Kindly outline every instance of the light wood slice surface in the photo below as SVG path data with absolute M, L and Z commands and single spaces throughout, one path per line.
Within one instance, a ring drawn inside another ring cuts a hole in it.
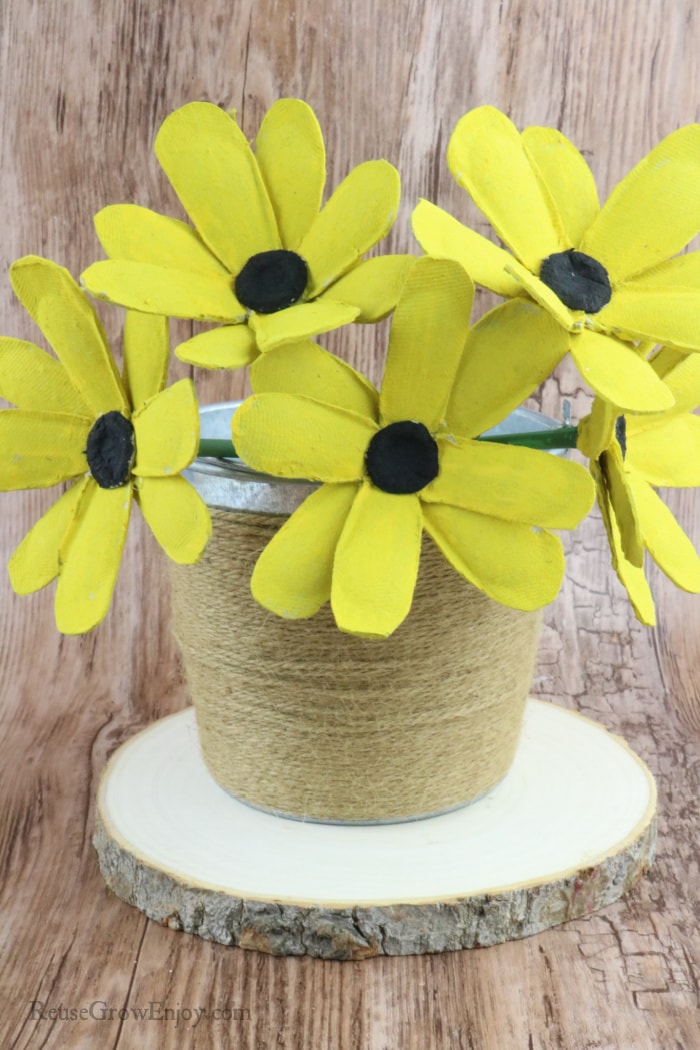
M 596 723 L 551 704 L 530 699 L 515 763 L 504 781 L 477 802 L 437 817 L 394 824 L 336 825 L 285 819 L 253 808 L 232 798 L 210 778 L 200 754 L 193 709 L 162 719 L 121 746 L 107 766 L 100 785 L 95 843 L 105 881 L 114 892 L 159 922 L 205 938 L 280 955 L 308 955 L 340 959 L 435 952 L 495 944 L 533 934 L 572 918 L 578 918 L 617 900 L 651 866 L 655 842 L 656 784 L 643 762 L 619 739 Z

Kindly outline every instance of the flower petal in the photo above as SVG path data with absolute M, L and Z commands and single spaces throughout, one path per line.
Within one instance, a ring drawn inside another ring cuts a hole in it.
M 304 341 L 260 356 L 252 366 L 250 374 L 251 384 L 255 394 L 268 393 L 284 393 L 301 395 L 339 407 L 374 420 L 378 419 L 378 393 L 370 382 L 341 359 L 329 353 L 311 341 Z
M 605 452 L 601 454 L 599 461 L 602 477 L 607 489 L 610 505 L 618 527 L 620 547 L 624 558 L 633 565 L 639 568 L 643 567 L 644 551 L 638 513 L 630 476 L 626 469 L 618 442 L 614 441 Z
M 505 269 L 514 262 L 511 254 L 462 224 L 442 209 L 422 198 L 412 213 L 412 224 L 414 235 L 425 252 L 432 257 L 452 259 L 461 264 L 475 284 L 483 286 L 507 298 L 521 295 L 521 286 Z
M 25 595 L 35 592 L 50 583 L 58 575 L 60 567 L 59 550 L 74 520 L 86 486 L 91 479 L 84 477 L 63 494 L 35 524 L 15 550 L 8 564 L 8 570 L 12 587 L 17 594 Z
M 606 531 L 611 551 L 612 564 L 620 581 L 626 590 L 637 617 L 644 624 L 651 626 L 657 624 L 653 599 L 643 568 L 636 567 L 626 560 L 622 551 L 619 529 L 610 504 L 606 485 L 597 462 L 592 461 L 590 465 L 592 474 L 596 482 L 596 491 L 602 518 Z
M 573 529 L 591 509 L 594 498 L 594 488 L 587 470 L 580 465 L 548 453 L 528 448 L 469 441 L 457 445 L 447 438 L 439 441 L 440 471 L 438 477 L 421 492 L 421 499 L 429 503 L 448 504 L 493 517 L 549 528 Z
M 336 548 L 331 593 L 331 604 L 336 623 L 341 630 L 366 637 L 383 638 L 389 636 L 401 623 L 410 612 L 419 566 L 423 518 L 420 501 L 416 495 L 395 495 L 384 492 L 367 483 L 362 486 L 353 503 Z
M 319 212 L 325 183 L 325 151 L 322 132 L 312 109 L 304 101 L 288 98 L 278 100 L 267 112 L 261 124 L 256 141 L 256 157 L 276 218 L 283 247 L 289 250 L 296 250 Z
M 626 411 L 650 412 L 663 410 L 673 405 L 673 396 L 648 363 L 635 348 L 613 337 L 592 330 L 585 330 L 571 339 L 571 354 L 581 375 L 597 395 Z
M 700 485 L 700 417 L 687 413 L 679 414 L 673 413 L 640 431 L 634 426 L 635 420 L 629 420 L 626 462 L 628 470 L 638 473 L 644 480 L 655 486 L 679 487 Z
M 696 290 L 700 282 L 700 252 L 695 251 L 665 261 L 638 275 L 621 287 L 626 287 L 627 283 L 635 289 L 647 288 L 660 289 L 684 289 Z
M 125 260 L 108 260 L 92 264 L 80 275 L 83 286 L 96 298 L 146 313 L 208 321 L 244 321 L 247 311 L 238 301 L 233 291 L 233 281 L 230 275 L 186 271 Z
M 105 207 L 95 215 L 94 221 L 97 235 L 109 259 L 120 259 L 151 264 L 162 267 L 193 272 L 227 274 L 228 270 L 207 247 L 197 232 L 188 224 L 133 204 L 119 204 Z
M 262 352 L 315 335 L 330 331 L 354 320 L 359 312 L 359 307 L 325 298 L 317 301 L 297 304 L 272 314 L 262 314 L 252 313 L 248 322 L 255 333 L 258 348 Z
M 447 153 L 448 166 L 458 184 L 466 190 L 503 240 L 526 267 L 537 273 L 543 258 L 569 247 L 551 212 L 539 180 L 525 151 L 520 134 L 508 118 L 492 106 L 483 106 L 469 112 L 460 119 L 449 142 Z
M 65 368 L 52 356 L 33 344 L 22 340 L 9 337 L 0 337 L 0 396 L 20 409 L 90 416 L 91 412 L 71 382 Z
M 325 485 L 309 496 L 273 537 L 258 559 L 251 580 L 251 590 L 254 597 L 261 605 L 280 616 L 290 619 L 298 619 L 312 616 L 330 599 L 333 564 L 337 544 L 357 491 L 357 484 Z
M 365 472 L 365 452 L 378 426 L 371 419 L 304 397 L 282 393 L 264 393 L 247 399 L 235 412 L 232 424 L 233 442 L 239 456 L 253 469 L 282 477 L 301 478 L 324 482 L 340 482 L 361 481 Z
M 314 298 L 330 286 L 335 280 L 354 266 L 369 249 L 385 236 L 395 220 L 400 198 L 400 182 L 398 173 L 392 165 L 383 160 L 372 160 L 359 165 L 353 169 L 333 193 L 299 245 L 299 253 L 307 262 L 310 274 L 307 298 Z
M 247 140 L 233 118 L 217 106 L 204 102 L 192 102 L 173 112 L 162 124 L 155 141 L 156 155 L 185 209 L 206 244 L 232 273 L 237 273 L 253 254 L 282 247 L 274 215 L 261 174 Z
M 695 593 L 700 592 L 700 560 L 693 545 L 668 508 L 650 486 L 640 479 L 633 478 L 633 490 L 640 517 L 644 542 L 652 557 L 662 571 L 678 586 L 687 591 Z
M 386 317 L 395 307 L 411 267 L 416 260 L 412 255 L 389 255 L 374 257 L 359 263 L 332 285 L 332 291 L 328 293 L 335 300 L 358 307 L 360 311 L 354 320 L 359 323 L 374 323 Z
M 525 400 L 540 385 L 568 352 L 569 334 L 545 311 L 527 300 L 517 299 L 495 307 L 470 329 L 447 409 L 448 427 L 452 433 L 471 437 L 482 433 L 500 421 Z
M 141 510 L 157 541 L 168 556 L 178 564 L 192 564 L 199 560 L 211 536 L 211 521 L 209 511 L 201 497 L 189 482 L 179 475 L 174 477 L 141 477 L 136 480 L 135 495 Z
M 421 422 L 431 431 L 436 431 L 443 421 L 451 388 L 467 337 L 474 290 L 472 283 L 462 267 L 453 261 L 435 259 L 425 256 L 416 261 L 409 274 L 392 320 L 386 364 L 379 402 L 383 424 L 407 420 Z
M 664 139 L 617 185 L 583 238 L 580 250 L 599 260 L 607 270 L 613 285 L 647 269 L 676 254 L 700 231 L 700 125 L 692 124 L 675 131 Z
M 583 156 L 569 140 L 558 130 L 546 127 L 528 127 L 522 133 L 522 142 L 531 164 L 543 187 L 545 194 L 551 199 L 553 208 L 559 218 L 569 247 L 576 247 L 599 211 L 598 193 L 593 175 Z
M 694 353 L 683 355 L 668 348 L 663 348 L 663 355 L 657 355 L 657 360 L 660 356 L 662 361 L 669 358 L 673 354 L 678 354 L 678 359 L 666 370 L 661 363 L 662 371 L 656 373 L 661 375 L 675 400 L 673 411 L 678 412 L 694 410 L 700 403 L 700 355 Z
M 191 463 L 197 454 L 199 442 L 199 415 L 194 383 L 188 379 L 182 379 L 166 389 L 142 406 L 132 417 L 136 443 L 136 459 L 133 469 L 135 476 L 164 477 L 177 474 Z
M 508 606 L 528 611 L 538 609 L 552 601 L 560 588 L 565 568 L 562 544 L 553 534 L 526 524 L 511 522 L 451 506 L 435 504 L 424 504 L 424 526 L 448 560 L 460 574 L 496 601 Z
M 92 421 L 68 415 L 10 409 L 0 411 L 0 448 L 4 449 L 0 461 L 0 491 L 49 487 L 86 472 L 88 467 L 85 451 Z
M 123 381 L 126 392 L 133 409 L 138 409 L 143 403 L 163 390 L 167 379 L 169 355 L 169 328 L 167 318 L 160 316 L 127 311 L 125 315 L 123 343 L 124 354 Z
M 116 366 L 110 351 L 103 328 L 91 304 L 67 270 L 48 260 L 34 256 L 26 256 L 10 266 L 10 278 L 13 289 L 27 311 L 39 327 L 68 373 L 70 379 L 84 401 L 97 416 L 112 410 L 128 412 L 128 406 Z
M 592 405 L 590 414 L 582 419 L 578 425 L 577 449 L 590 460 L 597 460 L 600 455 L 612 442 L 615 432 L 615 425 L 618 413 L 615 407 L 603 399 L 595 398 Z
M 72 527 L 63 542 L 60 553 L 61 565 L 55 599 L 55 612 L 58 629 L 65 634 L 78 634 L 87 632 L 100 623 L 107 613 L 118 573 L 130 515 L 132 491 L 131 484 L 112 489 L 100 488 L 93 482 L 86 487 Z
M 580 311 L 572 311 L 563 303 L 555 293 L 536 276 L 513 260 L 508 267 L 508 272 L 521 287 L 521 294 L 526 293 L 545 310 L 566 330 L 572 332 L 579 332 L 584 328 L 585 314 Z
M 700 293 L 699 289 L 636 287 L 633 281 L 617 289 L 608 305 L 595 316 L 595 321 L 604 327 L 636 340 L 643 339 L 689 350 L 700 350 L 700 326 L 697 321 L 700 314 Z
M 175 354 L 180 360 L 199 367 L 235 369 L 245 367 L 256 359 L 259 353 L 252 329 L 246 324 L 227 324 L 201 333 L 179 344 L 175 349 Z

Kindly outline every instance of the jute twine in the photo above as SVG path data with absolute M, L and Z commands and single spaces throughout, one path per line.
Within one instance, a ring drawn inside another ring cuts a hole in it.
M 202 561 L 193 567 L 172 566 L 173 618 L 195 707 L 204 761 L 215 780 L 234 795 L 257 806 L 301 818 L 344 821 L 393 820 L 439 812 L 478 797 L 505 776 L 514 756 L 533 668 L 540 625 L 539 613 L 523 613 L 498 605 L 462 579 L 426 538 L 412 611 L 398 630 L 387 640 L 362 639 L 339 632 L 328 607 L 309 620 L 288 622 L 259 607 L 250 595 L 250 577 L 258 555 L 282 522 L 283 518 L 213 510 L 213 537 Z

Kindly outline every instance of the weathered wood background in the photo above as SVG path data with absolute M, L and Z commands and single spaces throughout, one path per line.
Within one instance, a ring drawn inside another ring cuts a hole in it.
M 221 1048 L 328 1048 L 490 1050 L 692 1050 L 699 1047 L 698 790 L 700 711 L 700 598 L 680 594 L 652 573 L 661 618 L 655 632 L 637 626 L 610 570 L 600 521 L 591 518 L 571 541 L 566 587 L 547 614 L 535 690 L 621 731 L 657 774 L 660 791 L 660 853 L 653 872 L 627 899 L 603 913 L 520 943 L 452 955 L 343 964 L 302 959 L 281 960 L 204 943 L 150 923 L 104 890 L 90 843 L 95 782 L 109 753 L 140 726 L 187 703 L 176 650 L 170 636 L 166 574 L 154 540 L 135 520 L 112 610 L 105 624 L 85 639 L 60 638 L 53 627 L 52 593 L 19 600 L 0 575 L 0 800 L 0 1047 Z M 331 185 L 366 157 L 385 156 L 403 173 L 404 203 L 389 248 L 411 249 L 408 216 L 420 194 L 481 224 L 447 174 L 443 153 L 455 120 L 473 105 L 492 101 L 521 124 L 555 123 L 583 149 L 596 172 L 602 195 L 665 133 L 700 116 L 699 10 L 694 0 L 310 0 L 180 0 L 0 0 L 0 258 L 3 270 L 25 252 L 44 254 L 78 272 L 99 255 L 90 216 L 105 203 L 127 200 L 180 214 L 150 149 L 155 131 L 168 112 L 191 98 L 234 106 L 251 137 L 265 109 L 280 95 L 301 95 L 313 105 L 326 134 Z M 1 496 L 0 532 L 3 561 L 54 497 L 49 493 Z M 384 331 L 344 332 L 335 347 L 378 374 Z M 587 402 L 573 372 L 564 368 L 542 394 L 544 409 L 558 415 L 564 395 L 579 413 Z M 34 339 L 35 334 L 4 280 L 0 286 L 0 332 Z M 238 377 L 197 374 L 203 402 L 234 396 L 242 390 Z M 700 540 L 700 502 L 693 492 L 669 498 L 696 542 Z M 119 334 L 118 311 L 103 312 L 111 335 Z M 196 1024 L 176 1011 L 206 1008 Z M 91 1004 L 96 1019 L 69 1019 Z M 44 1004 L 44 1019 L 30 1013 L 35 1000 Z

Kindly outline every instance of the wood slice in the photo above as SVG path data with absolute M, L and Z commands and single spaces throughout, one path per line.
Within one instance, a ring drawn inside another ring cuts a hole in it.
M 338 959 L 437 952 L 488 945 L 524 937 L 608 905 L 625 893 L 652 864 L 655 842 L 656 783 L 645 765 L 624 742 L 593 721 L 551 704 L 530 699 L 515 763 L 505 779 L 480 800 L 444 815 L 406 823 L 343 826 L 291 820 L 257 810 L 230 797 L 209 775 L 200 756 L 194 712 L 191 708 L 157 722 L 122 745 L 107 764 L 99 788 L 94 842 L 105 882 L 120 897 L 160 923 L 219 942 L 281 955 L 307 955 Z

